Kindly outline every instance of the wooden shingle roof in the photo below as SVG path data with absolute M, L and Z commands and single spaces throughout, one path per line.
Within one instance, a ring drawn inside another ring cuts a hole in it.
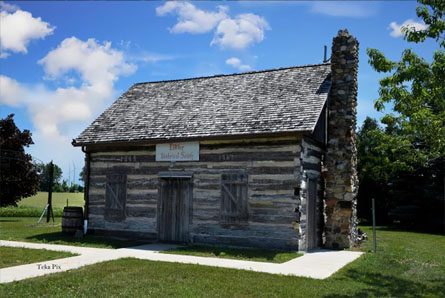
M 74 146 L 104 143 L 146 141 L 160 141 L 180 139 L 199 139 L 209 137 L 219 137 L 268 134 L 294 132 L 309 132 L 313 130 L 328 96 L 330 85 L 330 64 L 319 64 L 236 74 L 167 81 L 140 83 L 134 85 L 116 101 L 73 141 Z

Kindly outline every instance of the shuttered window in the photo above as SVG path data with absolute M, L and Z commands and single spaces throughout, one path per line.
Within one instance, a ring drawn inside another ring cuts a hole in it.
M 226 173 L 222 174 L 221 189 L 221 221 L 227 223 L 235 223 L 240 222 L 247 221 L 248 215 L 248 211 L 247 207 L 248 201 L 247 195 L 248 189 L 248 177 L 245 172 L 239 171 L 241 172 Z
M 118 221 L 125 220 L 126 216 L 125 210 L 126 196 L 126 174 L 107 174 L 106 189 L 105 220 Z

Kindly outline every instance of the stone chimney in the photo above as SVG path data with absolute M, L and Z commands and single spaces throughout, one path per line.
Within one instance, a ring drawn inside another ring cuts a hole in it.
M 329 109 L 328 142 L 325 165 L 327 171 L 325 180 L 326 184 L 325 191 L 326 198 L 325 211 L 325 244 L 326 248 L 340 249 L 355 246 L 357 241 L 356 196 L 358 190 L 356 134 L 357 79 L 358 59 L 358 42 L 346 29 L 339 31 L 337 36 L 333 40 L 331 62 L 331 77 L 332 83 L 329 100 Z

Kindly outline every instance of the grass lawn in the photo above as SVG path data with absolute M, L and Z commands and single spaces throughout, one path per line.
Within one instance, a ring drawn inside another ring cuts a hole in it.
M 61 252 L 51 251 L 43 249 L 30 249 L 26 248 L 6 247 L 0 246 L 0 256 L 1 254 L 0 263 L 0 268 L 4 268 L 9 267 L 33 263 L 58 259 L 74 256 L 77 255 L 67 252 Z
M 58 193 L 52 192 L 52 200 L 53 208 L 63 209 L 67 204 L 67 199 L 69 206 L 79 206 L 84 207 L 84 193 Z M 48 198 L 48 192 L 38 192 L 37 194 L 31 197 L 25 198 L 21 200 L 18 204 L 18 206 L 34 207 L 38 208 L 42 211 L 47 204 Z
M 206 246 L 189 246 L 187 247 L 181 247 L 163 252 L 164 253 L 187 255 L 199 256 L 206 257 L 214 257 L 232 259 L 246 260 L 251 261 L 267 262 L 278 263 L 283 263 L 291 260 L 302 255 L 295 252 L 284 252 L 268 250 L 258 249 L 243 249 L 229 248 Z
M 137 241 L 133 241 L 110 239 L 103 237 L 91 235 L 87 235 L 82 238 L 75 238 L 72 236 L 63 234 L 61 226 L 61 218 L 56 216 L 54 224 L 52 221 L 46 224 L 46 218 L 38 225 L 36 224 L 39 218 L 27 217 L 18 218 L 10 217 L 0 218 L 0 239 L 5 240 L 21 241 L 42 243 L 46 243 L 68 245 L 93 247 L 106 248 L 118 248 L 144 244 Z
M 320 280 L 251 272 L 247 271 L 194 265 L 147 261 L 134 259 L 123 259 L 101 263 L 62 273 L 0 285 L 0 297 L 55 296 L 69 297 L 74 296 L 123 296 L 132 297 L 136 296 L 209 297 L 383 297 L 445 297 L 445 236 L 397 231 L 381 227 L 377 231 L 378 243 L 378 254 L 369 253 L 343 268 L 328 279 Z M 365 251 L 371 250 L 372 244 L 371 238 L 361 249 Z M 371 235 L 369 227 L 362 228 Z
M 18 207 L 14 207 L 12 206 L 0 208 L 0 217 L 33 217 L 40 216 L 44 209 L 47 204 L 48 196 L 48 192 L 39 192 L 34 196 L 25 198 L 18 202 Z M 52 200 L 54 215 L 61 218 L 63 212 L 63 208 L 67 205 L 67 199 L 69 206 L 84 206 L 84 193 L 53 193 Z

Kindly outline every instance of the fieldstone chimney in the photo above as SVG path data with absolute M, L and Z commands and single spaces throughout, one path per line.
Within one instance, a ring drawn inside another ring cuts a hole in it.
M 329 109 L 328 142 L 325 166 L 327 171 L 325 180 L 326 184 L 325 191 L 326 198 L 325 211 L 325 244 L 326 248 L 340 249 L 355 246 L 357 241 L 356 196 L 358 189 L 356 135 L 357 78 L 358 60 L 358 42 L 346 29 L 339 31 L 337 36 L 333 40 L 331 62 L 331 77 L 332 83 L 329 100 Z

